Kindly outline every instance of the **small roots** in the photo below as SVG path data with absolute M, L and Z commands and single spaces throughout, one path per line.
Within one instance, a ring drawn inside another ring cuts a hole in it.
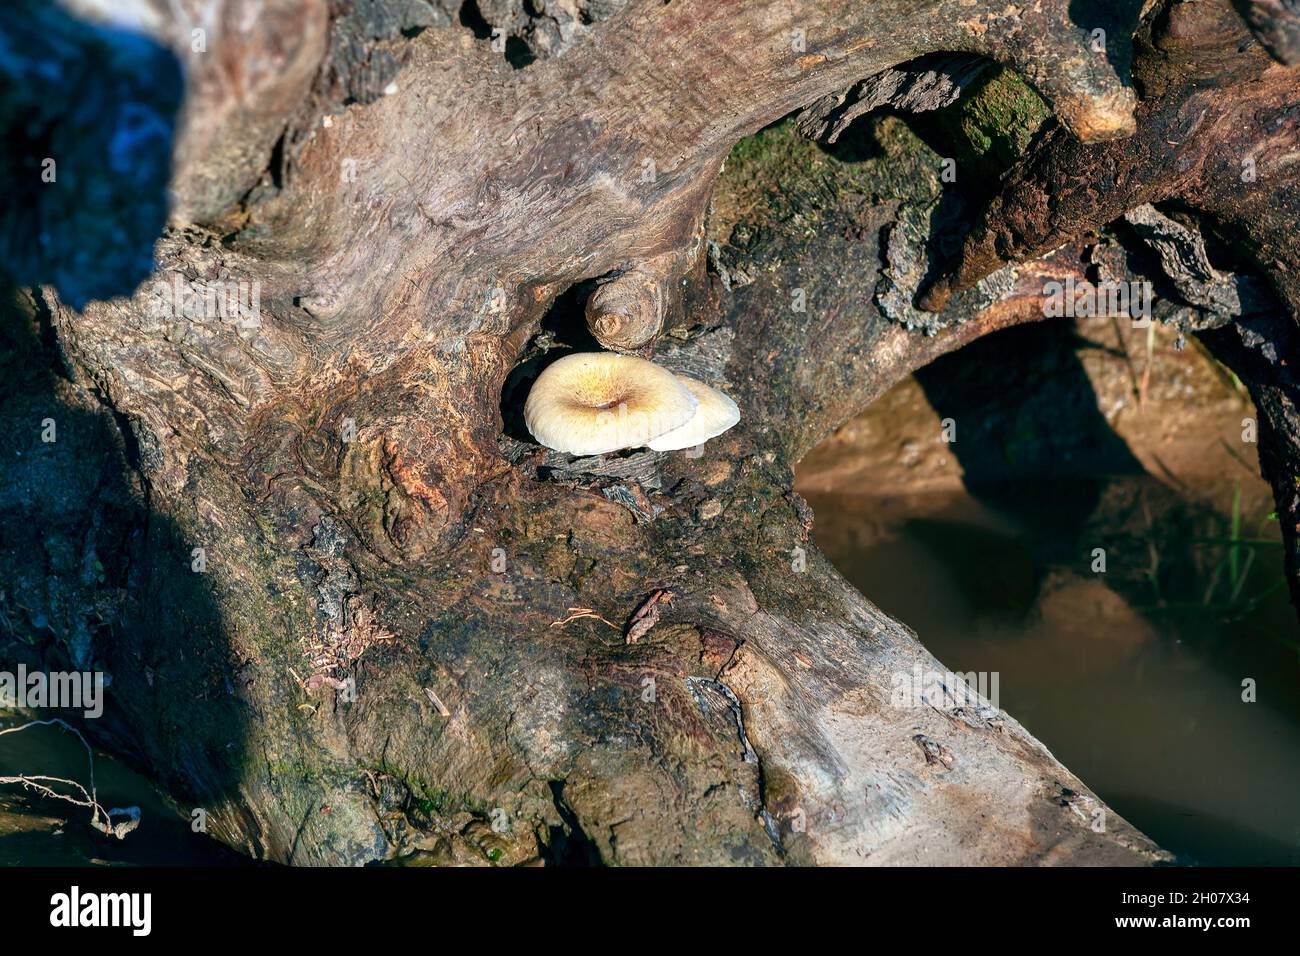
M 0 736 L 20 732 L 36 726 L 57 726 L 77 736 L 86 749 L 89 767 L 89 791 L 77 781 L 39 774 L 0 775 L 0 785 L 16 784 L 50 798 L 60 800 L 91 809 L 92 813 L 90 824 L 97 830 L 120 840 L 137 827 L 140 821 L 140 809 L 135 807 L 105 809 L 98 801 L 94 777 L 93 750 L 81 733 L 61 719 L 34 720 L 16 727 L 0 729 Z M 54 789 L 54 785 L 62 785 L 79 792 L 81 797 Z
M 570 607 L 567 614 L 564 618 L 551 622 L 550 627 L 563 627 L 575 620 L 582 619 L 593 619 L 598 620 L 615 630 L 619 630 L 618 626 L 609 621 L 590 608 L 580 607 Z

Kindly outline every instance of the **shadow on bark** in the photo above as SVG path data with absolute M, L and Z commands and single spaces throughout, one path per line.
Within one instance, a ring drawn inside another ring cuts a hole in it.
M 73 18 L 58 5 L 38 0 L 15 0 L 0 11 L 0 44 L 23 53 L 22 57 L 0 57 L 0 76 L 7 81 L 0 95 L 0 131 L 7 146 L 0 155 L 0 175 L 10 186 L 0 218 L 0 260 L 18 285 L 54 284 L 62 300 L 79 309 L 92 300 L 129 294 L 153 272 L 153 247 L 166 222 L 177 116 L 185 92 L 181 65 L 172 53 L 142 35 Z
M 915 374 L 938 416 L 956 422 L 957 439 L 950 448 L 963 469 L 963 483 L 975 498 L 1029 524 L 1047 522 L 1063 553 L 1077 553 L 1078 536 L 1099 503 L 1105 478 L 1080 479 L 1079 464 L 1086 461 L 1088 474 L 1133 475 L 1144 473 L 1139 461 L 1105 420 L 1086 372 L 1067 342 L 1071 331 L 1063 322 L 1049 322 L 997 332 L 933 362 Z M 1015 416 L 1004 413 L 1008 387 L 1024 397 Z M 990 375 L 990 367 L 1003 371 Z
M 1053 321 L 996 332 L 917 371 L 916 378 L 936 414 L 955 425 L 957 440 L 948 447 L 961 466 L 964 485 L 971 496 L 1020 527 L 1033 530 L 1036 544 L 1031 567 L 1006 569 L 993 560 L 984 565 L 985 599 L 1002 595 L 1007 610 L 1024 611 L 1036 605 L 1043 579 L 1033 568 L 1068 567 L 1089 575 L 1097 547 L 1103 549 L 1108 563 L 1106 583 L 1162 633 L 1170 627 L 1168 603 L 1208 603 L 1205 590 L 1212 568 L 1200 568 L 1186 553 L 1189 547 L 1233 527 L 1233 515 L 1190 496 L 1172 478 L 1150 474 L 1102 414 L 1098 395 L 1080 361 L 1069 323 Z M 908 532 L 934 545 L 937 554 L 952 527 L 943 522 L 913 521 Z M 1220 358 L 1231 359 L 1231 329 L 1202 334 L 1202 339 Z M 1242 358 L 1241 377 L 1264 374 Z M 1261 443 L 1261 456 L 1268 461 L 1268 443 Z
M 63 378 L 47 322 L 26 296 L 4 286 L 0 323 L 0 636 L 0 668 L 13 674 L 21 663 L 30 671 L 101 671 L 106 675 L 103 717 L 83 721 L 80 712 L 63 712 L 100 744 L 144 768 L 178 800 L 183 816 L 198 807 L 214 815 L 231 797 L 244 763 L 247 717 L 225 675 L 239 673 L 238 663 L 230 661 L 219 615 L 205 574 L 192 570 L 200 559 L 170 521 L 150 513 L 148 489 L 140 484 L 134 465 L 140 453 L 131 435 L 91 391 Z M 31 308 L 14 307 L 16 295 Z M 39 765 L 22 771 L 45 773 Z
M 69 380 L 45 307 L 17 287 L 51 286 L 72 307 L 132 293 L 154 270 L 154 244 L 166 224 L 175 133 L 186 83 L 176 55 L 141 34 L 75 18 L 54 3 L 19 0 L 4 7 L 0 38 L 23 57 L 0 59 L 0 73 L 10 82 L 0 97 L 0 125 L 7 143 L 0 166 L 12 190 L 0 216 L 0 255 L 8 278 L 0 286 L 0 366 L 5 370 L 0 396 L 0 487 L 4 488 L 0 532 L 0 629 L 5 664 L 50 670 L 103 670 L 108 682 L 104 718 L 81 724 L 95 740 L 147 768 L 188 809 L 215 811 L 229 800 L 243 765 L 246 717 L 227 675 L 235 673 L 201 555 L 168 519 L 151 512 L 149 488 L 138 477 L 141 450 L 127 422 L 110 410 L 90 383 Z

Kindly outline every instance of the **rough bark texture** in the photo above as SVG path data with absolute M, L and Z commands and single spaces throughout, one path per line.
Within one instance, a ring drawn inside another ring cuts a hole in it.
M 1300 177 L 1295 156 L 1300 134 L 1300 103 L 1297 96 L 1297 8 L 1286 2 L 1243 3 L 1250 30 L 1228 3 L 1183 2 L 1170 4 L 1146 20 L 1136 35 L 1133 78 L 1142 95 L 1137 108 L 1137 133 L 1122 143 L 1089 144 L 1055 131 L 1010 172 L 974 226 L 954 262 L 922 297 L 922 305 L 941 310 L 952 291 L 964 289 L 1013 260 L 1040 255 L 1062 244 L 1083 239 L 1138 206 L 1157 202 L 1191 217 L 1217 238 L 1221 259 L 1265 276 L 1276 298 L 1256 318 L 1208 337 L 1217 354 L 1247 381 L 1260 414 L 1264 471 L 1274 488 L 1287 547 L 1287 566 L 1293 603 L 1300 609 L 1300 500 L 1294 478 L 1300 471 L 1300 423 L 1295 376 L 1295 325 L 1300 316 L 1300 248 L 1295 241 L 1295 225 L 1300 215 Z
M 909 301 L 928 259 L 918 229 L 943 222 L 938 157 L 900 148 L 869 168 L 881 181 L 847 190 L 822 184 L 796 214 L 764 220 L 760 241 L 710 248 L 703 227 L 718 170 L 734 143 L 784 116 L 933 51 L 987 54 L 1026 76 L 1059 119 L 1033 155 L 1157 156 L 1154 148 L 1090 146 L 1134 131 L 1180 129 L 1206 81 L 1249 96 L 1211 92 L 1223 137 L 1246 104 L 1271 121 L 1285 105 L 1284 69 L 1232 47 L 1210 77 L 1193 76 L 1206 27 L 1150 24 L 1206 2 L 1148 11 L 1142 48 L 1186 67 L 1136 101 L 1123 79 L 1127 34 L 1113 32 L 1104 56 L 1064 0 L 1012 7 L 992 0 L 624 3 L 479 4 L 281 1 L 277 3 L 136 4 L 129 28 L 185 65 L 186 91 L 175 125 L 169 228 L 154 248 L 152 278 L 68 262 L 75 244 L 49 241 L 14 257 L 28 322 L 13 333 L 18 365 L 58 358 L 66 378 L 26 368 L 9 442 L 31 449 L 45 400 L 65 430 L 20 464 L 25 513 L 64 528 L 64 545 L 45 547 L 35 522 L 5 524 L 9 633 L 33 654 L 112 672 L 113 738 L 208 815 L 213 832 L 255 856 L 295 863 L 360 863 L 420 849 L 434 861 L 1148 863 L 1164 855 L 1113 812 L 1094 830 L 1102 804 L 1015 721 L 994 708 L 894 706 L 895 675 L 941 669 L 912 634 L 851 589 L 808 540 L 813 516 L 791 488 L 792 464 L 830 430 L 920 365 L 993 329 L 1042 317 L 1043 279 L 1089 275 L 1090 256 L 1062 236 L 1061 248 L 954 299 L 928 337 Z M 575 461 L 533 446 L 517 419 L 530 376 L 566 348 L 593 347 L 589 336 L 723 385 L 741 404 L 743 422 L 696 456 L 645 453 Z M 199 286 L 259 281 L 260 321 L 243 325 L 161 309 L 176 278 Z M 1280 293 L 1292 288 L 1281 214 L 1255 198 L 1250 247 Z M 1100 224 L 1151 198 L 1092 161 L 1085 210 Z M 39 224 L 77 179 L 64 177 L 27 195 L 17 211 Z M 192 54 L 177 10 L 208 26 L 207 53 Z M 62 467 L 94 489 L 72 501 L 48 481 Z M 101 27 L 67 22 L 73 46 L 102 44 Z M 1279 151 L 1294 143 L 1294 125 L 1258 123 Z M 18 573 L 22 553 L 42 555 L 42 573 Z M 1183 146 L 1199 171 L 1213 150 Z M 73 4 L 88 19 L 105 3 Z

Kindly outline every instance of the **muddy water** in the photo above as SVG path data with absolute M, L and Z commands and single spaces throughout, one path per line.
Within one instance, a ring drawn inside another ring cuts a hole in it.
M 1254 409 L 1206 359 L 1164 337 L 1127 362 L 1121 341 L 1079 341 L 1114 329 L 1080 328 L 1069 335 L 1041 328 L 956 357 L 900 386 L 806 458 L 796 483 L 815 510 L 817 543 L 863 594 L 914 629 L 923 643 L 953 672 L 998 672 L 1000 703 L 1121 814 L 1188 863 L 1300 865 L 1300 628 L 1285 593 L 1272 501 L 1240 424 Z M 1045 374 L 1007 378 L 1021 347 L 1042 358 Z M 940 438 L 944 418 L 956 422 L 956 444 Z M 1243 682 L 1254 682 L 1256 702 L 1243 702 Z M 1145 380 L 1146 392 L 1137 402 L 1134 385 Z
M 137 805 L 141 811 L 140 826 L 121 840 L 101 834 L 89 825 L 91 811 L 29 792 L 16 785 L 0 785 L 0 866 L 162 865 L 177 866 L 247 865 L 249 861 L 204 835 L 192 831 L 188 817 L 167 803 L 147 779 L 102 752 L 94 753 L 94 773 L 99 802 L 107 809 Z M 43 774 L 89 784 L 87 751 L 77 737 L 56 727 L 38 726 L 0 738 L 0 776 Z M 19 726 L 32 718 L 0 709 L 0 728 Z M 58 786 L 61 792 L 75 792 L 68 786 Z
M 886 501 L 854 495 L 812 495 L 818 543 L 853 583 L 883 609 L 912 626 L 927 647 L 953 672 L 999 672 L 1000 703 L 1121 814 L 1173 852 L 1204 863 L 1300 864 L 1300 661 L 1294 616 L 1282 590 L 1237 617 L 1202 609 L 1133 604 L 1112 590 L 1102 574 L 1092 574 L 1087 556 L 1070 566 L 1043 559 L 1043 543 L 1032 526 L 998 513 L 966 494 Z M 1243 590 L 1255 596 L 1282 577 L 1267 560 L 1251 571 Z M 1241 681 L 1249 676 L 1258 682 L 1258 703 L 1243 703 Z

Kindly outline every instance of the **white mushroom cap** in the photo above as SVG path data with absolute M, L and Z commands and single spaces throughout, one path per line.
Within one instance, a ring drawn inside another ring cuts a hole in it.
M 549 448 L 576 455 L 591 455 L 644 446 L 653 438 L 681 426 L 691 419 L 699 402 L 688 387 L 671 372 L 643 359 L 611 352 L 599 352 L 568 355 L 549 365 L 533 384 L 524 407 L 524 420 L 535 439 Z
M 677 375 L 678 380 L 684 384 L 699 402 L 694 415 L 687 423 L 649 441 L 648 447 L 657 451 L 668 451 L 694 447 L 724 432 L 739 422 L 740 416 L 739 408 L 734 401 L 722 392 L 687 376 Z

